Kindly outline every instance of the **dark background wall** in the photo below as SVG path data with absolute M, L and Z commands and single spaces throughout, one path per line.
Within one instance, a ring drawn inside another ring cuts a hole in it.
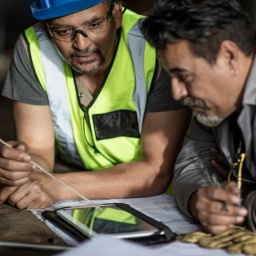
M 20 32 L 34 22 L 34 20 L 31 14 L 29 6 L 32 0 L 0 0 L 0 53 L 3 53 L 5 49 L 9 49 L 12 48 Z M 126 0 L 125 2 L 129 8 L 139 13 L 144 13 L 150 10 L 151 7 L 154 0 L 141 0 L 137 1 L 131 0 Z
M 255 25 L 256 23 L 256 1 L 254 0 L 240 0 L 238 1 L 244 9 L 248 12 L 251 17 L 253 22 L 254 22 Z
M 31 15 L 29 6 L 32 0 L 0 0 L 0 54 L 2 54 L 8 49 L 12 49 L 13 46 L 20 32 L 34 22 L 34 20 Z M 127 6 L 133 10 L 139 13 L 144 13 L 149 12 L 153 4 L 154 0 L 125 0 Z M 238 1 L 250 15 L 254 23 L 256 23 L 256 1 L 252 0 L 238 0 Z
M 13 47 L 14 43 L 16 40 L 19 33 L 33 22 L 33 19 L 29 8 L 30 0 L 18 0 L 20 1 L 12 0 L 0 0 L 0 10 L 1 18 L 0 16 L 1 25 L 0 23 L 1 34 L 1 38 L 0 42 L 1 46 L 1 50 L 3 53 L 4 49 L 9 49 Z

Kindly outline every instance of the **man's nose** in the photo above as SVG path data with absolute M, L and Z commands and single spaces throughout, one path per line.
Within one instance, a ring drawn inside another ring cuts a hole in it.
M 75 40 L 78 33 L 79 34 L 80 34 L 87 38 L 88 36 L 86 32 L 82 30 L 76 30 L 74 33 L 72 40 Z
M 77 30 L 74 35 L 74 43 L 75 47 L 81 50 L 83 50 L 89 45 L 87 44 L 92 42 L 91 41 L 87 34 L 83 31 L 81 30 Z
M 180 100 L 187 96 L 188 95 L 185 84 L 179 81 L 180 80 L 176 78 L 172 78 L 171 83 L 172 95 L 175 100 Z

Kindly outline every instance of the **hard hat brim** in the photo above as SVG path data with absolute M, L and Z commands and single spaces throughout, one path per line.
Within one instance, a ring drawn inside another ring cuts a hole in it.
M 41 9 L 33 3 L 30 6 L 33 17 L 38 20 L 44 20 L 53 19 L 59 17 L 64 16 L 90 8 L 104 1 L 105 0 L 82 0 L 84 1 L 78 0 L 74 0 L 67 3 L 56 6 L 50 6 L 49 8 Z

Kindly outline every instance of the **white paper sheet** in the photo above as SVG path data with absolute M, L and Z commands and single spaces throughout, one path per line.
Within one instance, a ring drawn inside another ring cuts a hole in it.
M 230 255 L 225 252 L 225 250 L 217 249 L 209 249 L 201 248 L 197 245 L 193 244 L 189 244 L 178 242 L 174 242 L 167 244 L 163 244 L 156 247 L 150 247 L 142 245 L 128 241 L 120 239 L 116 239 L 109 236 L 100 236 L 96 238 L 83 243 L 79 246 L 75 248 L 65 252 L 55 255 L 58 256 L 80 256 L 84 255 L 93 256 L 105 256 L 109 255 L 118 256 L 178 256 L 225 256 Z M 245 256 L 242 254 L 236 254 L 236 256 Z

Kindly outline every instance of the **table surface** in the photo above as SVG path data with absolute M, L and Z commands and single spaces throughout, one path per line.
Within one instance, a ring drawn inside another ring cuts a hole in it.
M 33 215 L 30 211 L 26 210 L 21 210 L 7 204 L 0 204 L 0 255 L 9 256 L 23 256 L 27 255 L 46 256 L 55 255 L 63 249 L 54 249 L 58 247 L 64 247 L 68 245 L 42 222 Z M 42 248 L 37 249 L 38 245 Z

